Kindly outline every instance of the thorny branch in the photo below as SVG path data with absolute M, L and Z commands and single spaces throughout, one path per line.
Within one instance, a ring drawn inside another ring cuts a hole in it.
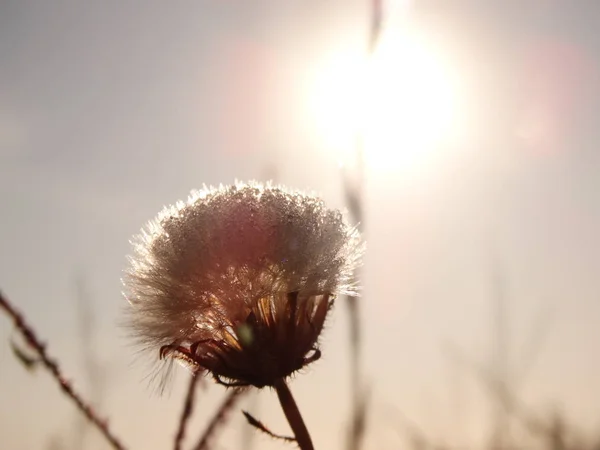
M 47 354 L 45 346 L 36 335 L 31 327 L 26 323 L 24 318 L 9 302 L 0 291 L 0 306 L 14 322 L 15 326 L 25 339 L 28 345 L 32 347 L 38 354 L 41 362 L 56 380 L 65 394 L 72 399 L 78 408 L 92 423 L 106 439 L 115 450 L 125 450 L 124 446 L 116 436 L 110 431 L 107 420 L 100 418 L 91 406 L 74 389 L 71 384 L 63 375 L 56 361 Z

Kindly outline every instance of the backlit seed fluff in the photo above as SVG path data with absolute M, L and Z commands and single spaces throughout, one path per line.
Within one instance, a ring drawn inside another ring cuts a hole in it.
M 239 183 L 232 186 L 205 189 L 193 192 L 187 201 L 166 208 L 133 239 L 134 252 L 124 278 L 126 296 L 130 305 L 127 320 L 135 338 L 159 358 L 176 358 L 201 371 L 208 372 L 219 382 L 234 385 L 272 386 L 277 379 L 286 377 L 319 357 L 318 339 L 328 312 L 336 295 L 357 293 L 353 274 L 362 254 L 363 246 L 357 229 L 349 225 L 339 211 L 327 209 L 320 199 L 297 192 L 268 185 Z

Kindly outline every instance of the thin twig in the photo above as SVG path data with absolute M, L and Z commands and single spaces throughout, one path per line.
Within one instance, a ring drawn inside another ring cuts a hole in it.
M 108 423 L 106 419 L 101 419 L 94 410 L 74 389 L 71 384 L 63 375 L 56 361 L 49 357 L 44 346 L 38 338 L 31 327 L 26 323 L 24 318 L 9 302 L 0 292 L 0 307 L 5 310 L 8 315 L 14 322 L 15 326 L 25 339 L 28 345 L 32 347 L 39 355 L 41 362 L 56 380 L 65 394 L 72 399 L 78 408 L 102 434 L 115 450 L 125 450 L 124 446 L 120 441 L 109 429 Z
M 314 448 L 310 435 L 299 410 L 290 390 L 283 377 L 275 382 L 274 386 L 278 395 L 279 400 L 285 415 L 301 450 L 314 450 Z
M 296 442 L 296 439 L 293 437 L 281 435 L 274 433 L 265 425 L 259 420 L 254 417 L 246 411 L 242 411 L 246 419 L 250 425 L 256 428 L 260 431 L 264 433 L 273 438 L 281 440 L 288 442 Z
M 255 436 L 255 432 L 249 427 L 243 427 L 242 432 L 240 435 L 241 441 L 240 450 L 251 450 L 254 448 Z M 250 392 L 250 405 L 255 412 L 258 408 L 259 410 L 259 405 L 257 392 Z
M 191 377 L 186 395 L 183 409 L 180 418 L 177 432 L 175 437 L 174 450 L 180 450 L 185 436 L 186 427 L 192 414 L 194 404 L 196 387 L 201 378 L 200 374 L 198 372 L 194 372 Z
M 245 391 L 240 389 L 232 389 L 228 394 L 208 425 L 195 449 L 196 450 L 206 450 L 210 440 L 214 435 L 218 427 L 225 422 L 227 415 Z

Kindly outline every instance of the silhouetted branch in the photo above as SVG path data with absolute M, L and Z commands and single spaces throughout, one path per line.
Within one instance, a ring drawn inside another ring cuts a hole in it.
M 249 427 L 243 427 L 242 432 L 240 435 L 241 443 L 240 450 L 251 450 L 254 448 L 255 432 Z M 250 398 L 250 405 L 255 412 L 258 408 L 259 404 L 258 400 L 259 398 L 256 392 L 249 392 Z
M 245 391 L 240 389 L 232 389 L 228 394 L 208 425 L 199 442 L 195 448 L 195 450 L 206 450 L 210 440 L 214 435 L 218 427 L 224 423 L 227 417 L 227 415 Z
M 296 442 L 296 439 L 293 437 L 280 435 L 276 434 L 271 431 L 259 420 L 255 418 L 249 413 L 246 411 L 242 411 L 246 419 L 250 425 L 256 428 L 260 431 L 264 433 L 273 438 L 290 442 Z
M 186 395 L 183 409 L 180 418 L 177 432 L 175 437 L 174 450 L 180 450 L 185 436 L 186 427 L 192 414 L 194 405 L 196 387 L 202 378 L 198 372 L 194 372 L 191 377 Z
M 112 434 L 109 429 L 107 420 L 99 418 L 93 409 L 74 389 L 69 381 L 65 379 L 56 361 L 50 358 L 47 353 L 45 347 L 38 338 L 31 327 L 26 323 L 24 318 L 9 302 L 0 292 L 0 306 L 14 322 L 16 328 L 21 333 L 28 345 L 32 347 L 38 354 L 41 362 L 58 382 L 63 392 L 72 399 L 78 408 L 97 428 L 100 432 L 113 447 L 118 450 L 124 450 L 125 448 L 118 438 Z

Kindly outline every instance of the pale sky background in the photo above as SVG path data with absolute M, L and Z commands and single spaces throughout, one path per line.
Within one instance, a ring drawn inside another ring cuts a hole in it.
M 290 187 L 317 191 L 333 207 L 343 207 L 342 179 L 336 154 L 321 136 L 307 100 L 322 63 L 341 49 L 362 49 L 369 21 L 367 1 L 105 1 L 101 2 L 1 0 L 0 11 L 0 289 L 24 312 L 71 378 L 83 380 L 75 304 L 75 279 L 83 272 L 98 323 L 97 350 L 107 381 L 100 409 L 110 417 L 113 428 L 132 449 L 168 449 L 180 411 L 185 381 L 180 375 L 169 395 L 156 396 L 144 380 L 148 367 L 134 360 L 134 352 L 118 324 L 123 306 L 120 279 L 131 236 L 164 205 L 185 197 L 191 189 L 236 180 L 276 178 Z M 491 409 L 486 391 L 473 372 L 448 356 L 448 345 L 459 347 L 468 359 L 488 363 L 494 350 L 494 276 L 502 277 L 509 320 L 509 360 L 520 399 L 543 419 L 556 407 L 583 432 L 600 435 L 600 257 L 600 70 L 600 3 L 592 1 L 462 2 L 420 0 L 414 8 L 416 24 L 429 33 L 464 84 L 460 104 L 468 126 L 457 140 L 444 144 L 421 166 L 367 170 L 365 200 L 368 250 L 363 273 L 364 370 L 373 392 L 366 449 L 399 448 L 401 424 L 387 409 L 393 405 L 434 438 L 463 446 L 479 442 L 489 433 Z M 76 412 L 45 372 L 28 373 L 11 353 L 12 323 L 0 316 L 0 441 L 3 449 L 42 449 L 59 436 L 68 444 Z M 342 448 L 349 403 L 346 307 L 338 301 L 322 341 L 323 358 L 294 380 L 292 387 L 318 448 Z M 264 390 L 250 408 L 275 431 L 285 433 L 288 427 L 272 392 Z M 199 436 L 223 390 L 215 385 L 200 396 L 190 436 Z M 219 441 L 227 449 L 239 448 L 242 419 L 238 408 Z M 263 436 L 255 436 L 256 448 L 285 448 Z M 93 435 L 86 448 L 105 448 Z M 411 125 L 396 123 L 399 137 Z

